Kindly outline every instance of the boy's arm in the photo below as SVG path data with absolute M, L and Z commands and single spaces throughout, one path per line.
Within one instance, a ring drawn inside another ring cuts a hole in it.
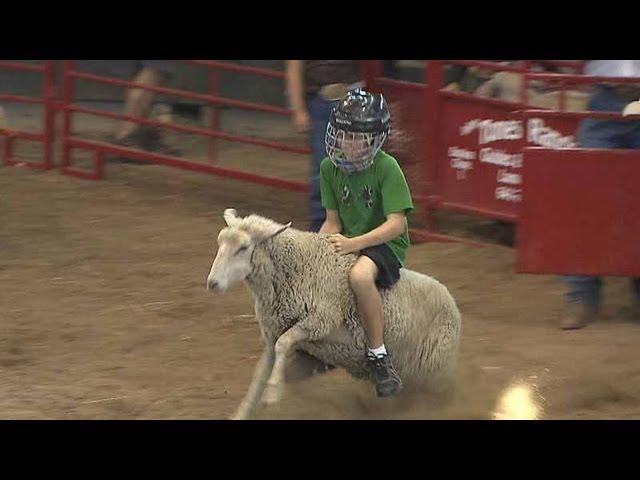
M 342 225 L 337 211 L 326 209 L 326 219 L 323 224 L 318 233 L 332 234 L 336 234 L 342 232 Z
M 397 237 L 403 233 L 405 228 L 405 212 L 394 212 L 386 215 L 387 220 L 378 227 L 371 231 L 358 237 L 348 238 L 341 235 L 332 235 L 329 239 L 334 246 L 336 253 L 346 254 L 358 251 L 368 247 L 383 244 Z
M 353 242 L 350 251 L 356 251 L 373 246 L 383 244 L 399 236 L 405 231 L 405 212 L 394 212 L 386 215 L 386 221 L 376 228 L 365 234 L 349 239 Z

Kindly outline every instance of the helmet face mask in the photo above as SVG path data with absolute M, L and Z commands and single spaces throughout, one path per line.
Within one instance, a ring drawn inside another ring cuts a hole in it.
M 336 129 L 330 122 L 327 127 L 325 142 L 328 155 L 335 166 L 342 169 L 348 173 L 352 173 L 364 170 L 368 168 L 373 164 L 375 156 L 388 136 L 386 132 L 377 134 L 373 133 L 353 132 L 342 129 Z
M 388 109 L 382 95 L 375 95 L 359 90 L 350 91 L 332 110 L 325 137 L 326 151 L 333 164 L 349 174 L 367 169 L 373 164 L 375 156 L 388 136 L 390 125 L 390 117 Z

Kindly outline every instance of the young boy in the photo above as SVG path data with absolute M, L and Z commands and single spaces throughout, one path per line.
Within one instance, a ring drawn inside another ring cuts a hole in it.
M 361 320 L 369 341 L 368 358 L 378 397 L 397 394 L 403 385 L 384 346 L 383 331 L 382 301 L 378 289 L 389 288 L 399 280 L 399 270 L 404 264 L 409 243 L 406 213 L 413 209 L 411 195 L 403 173 L 395 159 L 380 149 L 388 135 L 390 127 L 390 113 L 382 95 L 374 95 L 362 90 L 352 90 L 332 109 L 325 139 L 328 157 L 323 160 L 320 167 L 322 204 L 326 211 L 326 219 L 319 233 L 331 234 L 329 240 L 339 254 L 356 253 L 359 257 L 349 273 L 349 281 L 356 297 Z

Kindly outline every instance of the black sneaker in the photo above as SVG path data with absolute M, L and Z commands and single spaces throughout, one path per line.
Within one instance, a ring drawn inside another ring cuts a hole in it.
M 121 139 L 116 139 L 115 136 L 111 135 L 107 138 L 107 143 L 112 143 L 118 146 L 135 149 L 142 149 L 139 131 L 138 129 Z M 122 156 L 118 154 L 108 154 L 104 157 L 106 161 L 111 163 L 126 164 L 132 164 L 143 165 L 148 163 L 142 161 Z
M 173 156 L 182 156 L 181 150 L 171 146 L 166 143 L 162 133 L 157 127 L 145 125 L 143 125 L 121 139 L 116 139 L 112 136 L 108 139 L 110 143 L 127 148 L 138 149 L 150 152 L 155 152 L 166 155 Z M 151 163 L 116 155 L 107 155 L 107 161 L 114 163 L 122 163 L 144 165 L 148 165 Z
M 386 397 L 398 394 L 402 388 L 402 382 L 391 361 L 391 357 L 387 354 L 378 357 L 368 356 L 368 361 L 370 368 L 372 378 L 376 386 L 376 392 L 379 397 Z
M 174 156 L 182 156 L 181 150 L 168 144 L 165 139 L 163 132 L 158 127 L 145 125 L 139 128 L 141 137 L 140 146 L 145 150 L 152 152 L 157 152 L 165 155 Z

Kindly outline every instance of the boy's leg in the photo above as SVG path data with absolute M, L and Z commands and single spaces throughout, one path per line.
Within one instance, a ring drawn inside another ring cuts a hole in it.
M 360 256 L 350 271 L 349 278 L 350 284 L 356 297 L 359 314 L 369 342 L 368 358 L 370 362 L 378 396 L 390 396 L 398 393 L 402 387 L 402 382 L 393 365 L 384 345 L 384 323 L 382 311 L 382 300 L 375 283 L 378 273 L 378 268 L 372 259 L 366 256 Z
M 365 256 L 360 256 L 352 268 L 350 274 L 349 278 L 351 286 L 355 294 L 362 323 L 369 341 L 369 348 L 376 349 L 383 345 L 383 328 L 382 305 L 381 297 L 375 284 L 375 280 L 378 274 L 378 269 L 375 263 L 369 258 Z

